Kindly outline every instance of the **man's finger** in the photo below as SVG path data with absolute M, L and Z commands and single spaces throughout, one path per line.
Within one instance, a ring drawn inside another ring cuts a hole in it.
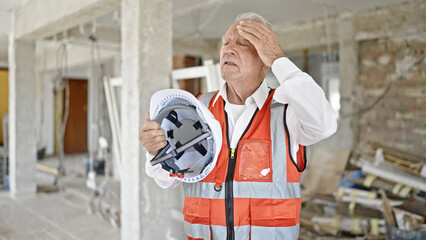
M 142 139 L 146 140 L 150 140 L 158 136 L 161 136 L 165 138 L 164 130 L 162 129 L 158 129 L 160 130 L 151 130 L 142 132 L 140 136 L 141 136 Z
M 161 142 L 166 141 L 166 139 L 164 135 L 162 136 L 156 136 L 156 137 L 146 141 L 144 141 L 144 145 L 147 147 L 151 147 Z
M 237 25 L 237 29 L 238 29 L 240 33 L 240 31 L 244 31 L 251 34 L 257 38 L 257 39 L 261 39 L 265 38 L 265 35 L 257 30 L 256 28 L 240 25 Z
M 150 113 L 148 111 L 145 115 L 146 121 L 151 121 L 150 117 Z
M 256 36 L 249 32 L 245 31 L 241 29 L 238 30 L 238 31 L 240 35 L 246 39 L 252 44 L 253 44 L 256 49 L 257 49 L 259 40 Z
M 249 24 L 239 23 L 241 24 L 237 25 L 237 29 L 243 29 L 248 32 L 252 32 L 256 34 L 255 35 L 259 36 L 259 38 L 268 34 L 269 33 L 265 31 L 258 26 Z
M 239 25 L 247 27 L 251 27 L 255 29 L 263 35 L 267 35 L 274 34 L 270 29 L 263 24 L 259 22 L 255 21 L 240 21 Z
M 142 126 L 144 132 L 145 131 L 156 129 L 160 129 L 161 127 L 161 126 L 158 122 L 152 121 L 148 121 L 144 122 Z
M 156 155 L 158 151 L 159 150 L 167 145 L 167 142 L 165 141 L 161 141 L 163 142 L 160 142 L 147 148 L 148 152 L 152 155 Z

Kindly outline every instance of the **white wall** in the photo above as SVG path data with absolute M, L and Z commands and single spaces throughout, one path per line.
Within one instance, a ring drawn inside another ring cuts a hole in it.
M 9 37 L 8 37 L 12 27 L 12 15 L 8 12 L 0 11 L 0 67 L 5 68 L 7 68 L 8 65 L 7 60 L 8 51 L 7 51 L 9 44 Z
M 11 12 L 1 11 L 0 9 L 0 35 L 3 35 L 11 33 L 12 25 L 12 16 Z
M 8 64 L 7 62 L 8 50 L 8 36 L 11 32 L 12 24 L 12 16 L 10 12 L 2 11 L 0 9 L 0 67 L 5 68 L 7 68 Z
M 53 73 L 47 73 L 42 77 L 43 84 L 42 97 L 41 102 L 42 100 L 41 119 L 41 130 L 39 139 L 43 139 L 41 145 L 46 147 L 46 155 L 50 155 L 54 154 L 54 144 L 55 140 L 54 135 L 54 103 L 53 82 L 55 74 Z

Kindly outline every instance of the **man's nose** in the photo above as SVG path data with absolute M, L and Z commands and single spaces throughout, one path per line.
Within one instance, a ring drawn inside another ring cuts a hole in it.
M 233 55 L 237 54 L 236 53 L 235 45 L 234 43 L 230 43 L 226 46 L 225 47 L 225 53 Z

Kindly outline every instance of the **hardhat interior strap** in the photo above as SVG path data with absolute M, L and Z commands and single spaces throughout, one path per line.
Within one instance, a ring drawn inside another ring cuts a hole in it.
M 172 112 L 171 110 L 166 118 L 167 119 L 173 123 L 178 128 L 180 128 L 182 125 L 182 123 L 178 120 L 178 116 L 176 111 L 172 110 Z

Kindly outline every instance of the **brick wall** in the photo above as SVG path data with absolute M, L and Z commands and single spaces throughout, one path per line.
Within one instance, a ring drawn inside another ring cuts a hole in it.
M 424 60 L 411 71 L 406 74 L 406 77 L 394 85 L 381 101 L 371 110 L 360 116 L 359 121 L 359 139 L 361 143 L 369 142 L 373 142 L 421 156 L 426 157 L 426 60 Z M 360 72 L 359 79 L 362 91 L 362 99 L 359 100 L 360 108 L 368 107 L 377 97 L 381 95 L 390 82 L 394 80 L 417 59 L 423 55 L 426 51 L 426 41 L 411 40 L 407 41 L 372 40 L 360 42 L 359 54 Z

